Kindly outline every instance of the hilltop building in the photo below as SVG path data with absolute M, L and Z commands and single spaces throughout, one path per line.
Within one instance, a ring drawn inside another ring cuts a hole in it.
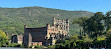
M 28 46 L 35 45 L 54 45 L 56 40 L 56 38 L 55 38 L 57 34 L 60 34 L 66 36 L 69 31 L 69 20 L 68 19 L 64 20 L 65 19 L 60 20 L 53 17 L 53 24 L 51 27 L 50 24 L 47 24 L 46 27 L 30 28 L 26 26 L 28 25 L 25 25 L 24 28 L 24 33 L 23 40 L 23 44 L 28 47 Z

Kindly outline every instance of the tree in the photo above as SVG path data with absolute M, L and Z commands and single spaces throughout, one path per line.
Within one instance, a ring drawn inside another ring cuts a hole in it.
M 84 22 L 86 23 L 85 27 L 86 25 L 85 30 L 86 30 L 88 34 L 92 34 L 92 32 L 99 34 L 100 33 L 101 34 L 104 29 L 103 23 L 101 21 L 103 20 L 104 16 L 102 12 L 96 12 L 98 13 L 94 13 L 96 14 Z M 96 34 L 96 36 L 97 36 L 97 35 Z
M 74 23 L 79 24 L 79 26 L 83 27 L 81 28 L 80 29 L 80 36 L 82 33 L 82 36 L 84 32 L 85 34 L 85 29 L 84 31 L 85 25 L 85 21 L 89 18 L 87 17 L 81 17 L 77 19 L 74 19 L 72 24 L 76 24 Z
M 104 17 L 105 23 L 106 30 L 107 32 L 110 28 L 111 20 L 111 11 L 110 11 L 106 13 L 105 18 Z
M 8 42 L 7 35 L 6 37 L 5 31 L 4 33 L 1 29 L 0 31 L 0 45 L 2 46 L 6 46 Z

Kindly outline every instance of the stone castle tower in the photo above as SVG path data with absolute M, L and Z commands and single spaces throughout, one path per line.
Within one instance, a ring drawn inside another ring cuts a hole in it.
M 59 20 L 61 19 L 55 19 L 57 18 L 53 17 L 53 26 L 58 27 L 60 27 L 57 29 L 61 31 L 58 31 L 62 34 L 66 34 L 65 35 L 69 32 L 69 20 L 68 19 L 64 20 L 65 19 Z

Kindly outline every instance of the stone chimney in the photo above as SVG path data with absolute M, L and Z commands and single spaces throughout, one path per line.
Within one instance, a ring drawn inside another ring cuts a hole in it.
M 27 25 L 24 25 L 24 28 L 27 28 Z
M 48 24 L 46 26 L 48 30 L 50 28 L 50 24 Z

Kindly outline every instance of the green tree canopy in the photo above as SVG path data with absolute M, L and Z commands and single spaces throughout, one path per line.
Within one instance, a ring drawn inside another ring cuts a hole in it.
M 0 46 L 6 46 L 8 42 L 7 35 L 6 37 L 5 31 L 4 33 L 1 29 L 0 32 Z

